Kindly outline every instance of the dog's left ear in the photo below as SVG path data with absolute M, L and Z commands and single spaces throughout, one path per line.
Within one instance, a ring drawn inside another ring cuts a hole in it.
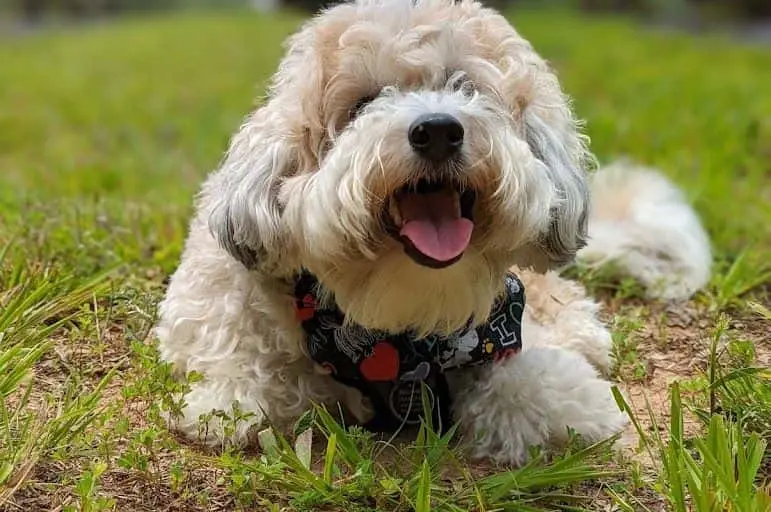
M 578 251 L 586 245 L 590 196 L 588 181 L 588 170 L 593 160 L 580 133 L 576 122 L 567 108 L 546 112 L 537 108 L 526 108 L 524 113 L 525 136 L 533 154 L 545 168 L 555 190 L 555 198 L 550 210 L 550 224 L 547 232 L 542 234 L 536 243 L 535 252 L 531 254 L 527 263 L 539 270 L 544 270 L 561 267 L 573 261 Z M 545 119 L 547 112 L 550 116 L 548 123 Z

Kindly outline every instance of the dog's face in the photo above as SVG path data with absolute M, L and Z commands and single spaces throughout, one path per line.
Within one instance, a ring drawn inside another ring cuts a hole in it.
M 429 0 L 362 0 L 323 12 L 290 40 L 289 50 L 274 79 L 268 103 L 252 114 L 234 139 L 212 199 L 210 223 L 221 244 L 245 264 L 259 272 L 288 275 L 304 267 L 316 275 L 352 320 L 368 327 L 395 331 L 444 332 L 460 328 L 471 318 L 484 321 L 503 283 L 503 275 L 512 264 L 548 268 L 569 262 L 585 238 L 588 200 L 584 168 L 590 158 L 556 77 L 502 16 L 471 1 Z

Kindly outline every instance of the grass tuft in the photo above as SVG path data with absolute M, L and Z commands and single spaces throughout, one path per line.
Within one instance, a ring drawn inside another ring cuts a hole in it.
M 0 404 L 0 452 L 3 456 L 0 463 L 0 504 L 7 502 L 35 468 L 39 460 L 46 457 L 61 456 L 71 451 L 88 428 L 103 411 L 99 405 L 99 396 L 113 375 L 109 371 L 92 390 L 88 391 L 76 376 L 62 383 L 61 389 L 41 397 L 35 393 L 34 369 L 51 350 L 54 344 L 50 339 L 58 334 L 80 312 L 83 305 L 102 297 L 108 289 L 104 274 L 86 279 L 79 279 L 48 268 L 32 269 L 20 258 L 10 261 L 8 248 L 1 252 L 0 267 L 0 318 L 0 393 L 3 399 Z
M 390 464 L 379 463 L 374 454 L 381 450 L 383 441 L 373 441 L 372 435 L 356 427 L 345 428 L 321 406 L 313 411 L 317 419 L 313 431 L 326 439 L 326 448 L 319 459 L 311 464 L 301 455 L 304 451 L 275 429 L 263 434 L 263 455 L 257 459 L 231 454 L 221 460 L 228 469 L 232 487 L 244 506 L 264 504 L 264 500 L 280 500 L 286 497 L 296 510 L 344 506 L 349 510 L 543 510 L 570 506 L 577 511 L 588 498 L 572 491 L 578 486 L 617 477 L 621 471 L 607 468 L 606 463 L 612 458 L 611 447 L 613 440 L 586 446 L 574 438 L 567 452 L 556 454 L 536 451 L 532 460 L 522 468 L 497 472 L 479 477 L 472 477 L 470 468 L 456 449 L 454 441 L 456 428 L 441 436 L 426 426 L 420 429 L 415 444 L 386 445 L 395 462 Z M 310 435 L 306 429 L 302 435 Z

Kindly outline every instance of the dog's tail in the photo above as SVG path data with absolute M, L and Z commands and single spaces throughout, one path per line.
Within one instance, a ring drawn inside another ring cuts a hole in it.
M 621 161 L 599 170 L 592 178 L 592 212 L 589 222 L 589 244 L 577 254 L 579 261 L 590 266 L 612 263 L 620 271 L 638 280 L 644 285 L 649 296 L 669 300 L 687 299 L 708 283 L 712 260 L 709 239 L 696 213 L 676 186 L 657 171 Z

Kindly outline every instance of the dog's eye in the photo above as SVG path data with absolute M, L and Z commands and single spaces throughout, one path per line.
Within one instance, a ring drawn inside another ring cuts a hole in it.
M 473 81 L 468 79 L 462 80 L 455 80 L 451 82 L 451 87 L 454 92 L 462 91 L 466 96 L 471 96 L 477 89 L 476 85 Z
M 362 97 L 356 103 L 349 111 L 349 118 L 352 120 L 359 115 L 364 108 L 375 99 L 375 96 L 370 95 Z
M 465 95 L 471 97 L 477 90 L 477 86 L 465 71 L 455 70 L 447 70 L 445 77 L 445 89 L 454 92 L 461 92 Z

